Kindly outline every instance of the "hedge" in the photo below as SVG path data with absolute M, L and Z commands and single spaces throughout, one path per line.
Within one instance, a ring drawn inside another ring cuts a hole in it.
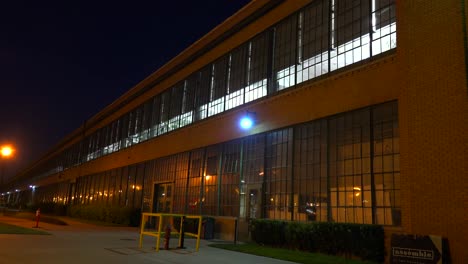
M 369 260 L 379 262 L 384 262 L 384 231 L 382 226 L 357 224 L 320 222 L 306 223 L 253 219 L 250 227 L 252 240 L 257 243 L 277 247 L 281 247 L 313 252 L 319 252 L 334 255 L 351 255 L 359 257 L 364 260 Z
M 42 202 L 44 203 L 30 204 L 26 205 L 26 209 L 34 213 L 35 213 L 37 209 L 41 209 L 40 210 L 42 214 L 51 214 L 53 215 L 62 216 L 66 215 L 67 211 L 67 205 L 51 202 Z
M 141 209 L 134 209 L 126 207 L 111 206 L 95 205 L 73 205 L 68 208 L 68 215 L 71 217 L 79 218 L 96 221 L 133 226 L 139 226 L 141 217 Z

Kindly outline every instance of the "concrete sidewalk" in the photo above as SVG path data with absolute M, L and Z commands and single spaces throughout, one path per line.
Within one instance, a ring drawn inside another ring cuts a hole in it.
M 161 250 L 156 253 L 154 247 L 157 240 L 153 237 L 145 237 L 142 249 L 138 248 L 139 232 L 137 228 L 97 226 L 78 222 L 71 219 L 65 219 L 69 226 L 60 226 L 40 222 L 39 229 L 50 233 L 52 235 L 14 235 L 0 234 L 0 264 L 26 264 L 37 263 L 58 264 L 111 263 L 115 264 L 132 263 L 167 263 L 176 264 L 205 263 L 220 263 L 224 264 L 245 263 L 273 264 L 292 263 L 268 258 L 208 247 L 209 241 L 201 240 L 199 252 L 195 251 L 195 239 L 186 239 L 184 244 L 187 248 L 180 250 L 176 250 L 177 244 L 177 239 L 171 239 L 171 250 Z M 0 214 L 0 222 L 30 228 L 36 224 L 32 221 L 2 216 Z

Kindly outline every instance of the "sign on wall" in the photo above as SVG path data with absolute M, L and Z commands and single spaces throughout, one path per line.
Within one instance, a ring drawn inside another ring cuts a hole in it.
M 427 236 L 407 235 L 393 234 L 391 240 L 391 251 L 390 262 L 393 263 L 422 264 L 432 263 L 437 264 L 442 263 L 442 238 L 439 236 Z

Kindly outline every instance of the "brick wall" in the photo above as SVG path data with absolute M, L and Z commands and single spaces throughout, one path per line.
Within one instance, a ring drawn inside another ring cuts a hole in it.
M 429 234 L 438 235 L 448 238 L 453 263 L 466 263 L 468 256 L 466 248 L 468 244 L 468 186 L 466 165 L 468 161 L 467 153 L 468 107 L 463 41 L 461 7 L 461 0 L 430 0 L 413 1 L 398 1 L 397 6 L 398 27 L 397 32 L 398 40 L 397 57 L 399 69 L 400 89 L 399 106 L 401 134 L 401 167 L 403 232 L 417 234 Z

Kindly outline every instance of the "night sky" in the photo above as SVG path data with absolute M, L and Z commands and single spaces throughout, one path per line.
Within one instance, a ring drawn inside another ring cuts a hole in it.
M 0 143 L 10 142 L 16 149 L 15 158 L 6 163 L 6 178 L 13 176 L 39 158 L 66 135 L 80 126 L 84 122 L 171 59 L 249 2 L 249 0 L 151 1 L 15 1 L 2 1 L 0 9 Z

